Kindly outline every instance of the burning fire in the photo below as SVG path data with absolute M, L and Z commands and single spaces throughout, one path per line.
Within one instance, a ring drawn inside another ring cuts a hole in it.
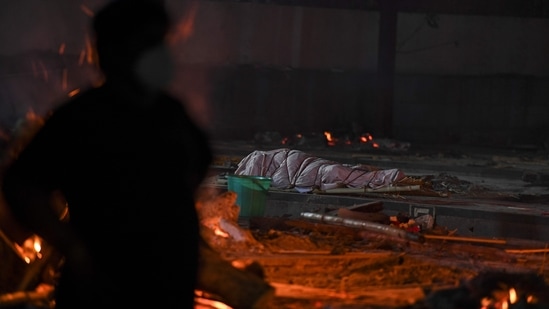
M 311 143 L 319 145 L 321 143 L 330 147 L 334 147 L 340 145 L 350 146 L 353 145 L 366 145 L 372 148 L 380 148 L 379 142 L 374 141 L 373 136 L 369 133 L 356 134 L 350 132 L 336 133 L 329 131 L 325 131 L 320 134 L 313 133 L 308 135 L 305 135 L 301 133 L 297 133 L 292 136 L 279 137 L 282 145 L 300 145 L 311 144 Z M 265 135 L 257 135 L 255 139 L 263 138 L 261 142 L 277 140 L 276 132 L 265 132 Z
M 28 264 L 38 259 L 42 258 L 41 249 L 42 251 L 42 242 L 41 238 L 36 235 L 32 235 L 32 236 L 25 240 L 22 245 L 14 244 L 17 250 L 20 257 Z
M 218 236 L 225 238 L 228 238 L 230 235 L 218 227 L 215 227 L 214 232 L 215 235 Z
M 338 140 L 339 139 L 334 138 L 330 132 L 326 131 L 325 130 L 324 134 L 326 138 L 327 142 L 329 146 L 335 146 L 337 144 Z
M 347 135 L 343 141 L 340 141 L 340 139 L 334 136 L 334 134 L 328 131 L 325 131 L 324 134 L 325 135 L 328 146 L 335 146 L 340 143 L 342 143 L 346 145 L 350 145 L 354 143 L 364 144 L 368 144 L 368 143 L 374 148 L 379 148 L 379 144 L 373 141 L 373 136 L 369 133 L 364 133 L 359 136 L 358 137 L 356 141 L 351 139 L 350 139 Z
M 507 291 L 502 290 L 494 291 L 492 297 L 484 297 L 481 301 L 481 309 L 506 309 L 511 308 L 510 306 L 517 304 L 520 302 L 529 304 L 536 303 L 536 298 L 532 295 L 524 295 L 524 299 L 520 297 L 515 288 L 511 288 Z
M 207 293 L 203 291 L 199 290 L 195 290 L 195 304 L 194 309 L 233 309 L 233 308 L 219 301 L 214 300 L 209 298 Z

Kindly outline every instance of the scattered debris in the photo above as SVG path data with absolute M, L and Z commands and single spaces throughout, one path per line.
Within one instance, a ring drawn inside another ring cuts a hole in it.
M 263 309 L 334 308 L 362 308 L 366 307 L 403 309 L 474 308 L 504 308 L 495 306 L 505 298 L 511 308 L 543 308 L 547 303 L 547 287 L 539 280 L 549 277 L 543 266 L 545 262 L 538 254 L 544 251 L 527 251 L 542 248 L 542 243 L 516 239 L 494 240 L 459 236 L 446 231 L 439 234 L 434 229 L 407 230 L 426 214 L 416 218 L 401 214 L 390 218 L 390 223 L 375 222 L 367 215 L 382 214 L 384 204 L 379 200 L 331 210 L 329 214 L 304 213 L 304 217 L 299 219 L 258 217 L 250 219 L 250 228 L 243 227 L 238 223 L 239 209 L 234 191 L 204 190 L 196 205 L 202 225 L 201 230 L 205 244 L 201 247 L 203 259 L 197 293 L 197 304 L 217 302 L 217 308 L 259 308 Z M 30 286 L 23 291 L 0 295 L 0 307 L 7 307 L 15 301 L 22 305 L 51 299 L 51 290 Z M 510 297 L 511 288 L 515 290 L 518 298 L 513 304 Z M 472 307 L 462 307 L 463 303 L 476 305 Z
M 390 225 L 378 224 L 378 223 L 361 220 L 357 220 L 349 219 L 333 216 L 305 212 L 300 214 L 303 218 L 325 222 L 344 225 L 346 226 L 360 228 L 389 235 L 395 237 L 401 238 L 407 240 L 422 242 L 424 241 L 422 235 L 408 232 L 403 229 L 397 228 Z

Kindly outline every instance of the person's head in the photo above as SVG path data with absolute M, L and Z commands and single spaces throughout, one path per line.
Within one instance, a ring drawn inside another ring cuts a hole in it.
M 100 68 L 108 79 L 115 75 L 139 78 L 143 82 L 157 86 L 161 86 L 168 82 L 171 77 L 171 62 L 165 40 L 171 25 L 171 21 L 162 0 L 112 0 L 94 16 L 92 27 L 95 35 L 95 44 Z

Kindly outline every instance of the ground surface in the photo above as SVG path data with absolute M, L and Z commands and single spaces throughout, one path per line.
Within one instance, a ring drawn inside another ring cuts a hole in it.
M 275 297 L 260 307 L 266 309 L 285 308 L 289 309 L 308 308 L 370 308 L 375 309 L 396 308 L 432 309 L 437 308 L 480 308 L 481 301 L 496 303 L 496 300 L 506 299 L 510 288 L 516 288 L 523 295 L 534 295 L 539 305 L 549 293 L 545 283 L 549 277 L 544 253 L 532 253 L 515 246 L 467 241 L 452 241 L 428 238 L 424 241 L 411 241 L 385 234 L 340 225 L 320 223 L 301 219 L 267 218 L 251 218 L 248 227 L 240 227 L 240 232 L 232 232 L 233 237 L 205 236 L 211 245 L 227 259 L 240 266 L 254 265 L 253 269 L 276 289 Z M 469 282 L 487 274 L 499 274 L 496 279 L 490 278 L 479 287 L 473 287 L 464 294 L 460 293 L 462 288 L 469 289 Z M 452 237 L 443 227 L 435 227 L 426 235 Z M 533 281 L 540 280 L 535 287 L 524 287 L 520 281 Z M 441 296 L 444 291 L 452 296 Z M 516 277 L 505 278 L 508 274 Z M 484 308 L 504 308 L 498 306 Z
M 255 262 L 261 265 L 266 280 L 276 287 L 276 297 L 264 308 L 333 308 L 415 308 L 483 308 L 515 308 L 547 308 L 549 291 L 545 285 L 549 278 L 543 242 L 533 246 L 540 250 L 534 252 L 532 246 L 513 246 L 465 240 L 461 241 L 429 239 L 422 243 L 393 238 L 386 235 L 353 228 L 290 219 L 268 222 L 264 218 L 247 226 L 254 238 L 253 244 L 223 246 L 220 250 L 229 259 L 249 263 Z M 549 157 L 546 150 L 519 149 L 419 148 L 403 152 L 348 149 L 334 149 L 308 147 L 303 150 L 320 157 L 351 164 L 368 164 L 383 168 L 400 168 L 414 180 L 428 180 L 435 197 L 424 198 L 424 203 L 437 203 L 444 199 L 447 204 L 478 206 L 488 205 L 505 208 L 523 206 L 549 213 Z M 224 143 L 215 145 L 218 157 L 225 166 L 238 163 L 238 159 L 257 149 L 274 149 L 272 145 L 253 145 L 246 143 Z M 516 289 L 525 299 L 511 304 L 509 290 Z M 448 235 L 452 232 L 439 225 L 437 235 Z M 449 193 L 451 197 L 437 198 L 437 193 Z M 396 198 L 414 200 L 414 194 Z M 525 300 L 527 296 L 532 296 L 529 303 Z M 423 198 L 424 194 L 418 194 L 417 198 Z
M 350 228 L 318 226 L 312 224 L 286 230 L 255 230 L 252 234 L 255 240 L 246 245 L 233 245 L 222 250 L 227 258 L 245 264 L 258 263 L 262 267 L 265 279 L 276 288 L 276 297 L 264 305 L 264 309 L 285 308 L 459 308 L 456 300 L 455 307 L 435 305 L 432 299 L 440 298 L 436 291 L 454 289 L 485 273 L 519 274 L 526 277 L 540 274 L 545 279 L 549 278 L 549 271 L 545 270 L 545 257 L 538 254 L 510 254 L 502 247 L 432 241 L 421 243 L 408 242 Z M 516 280 L 508 285 L 499 285 L 484 296 L 494 299 L 490 293 L 509 289 L 514 283 L 517 288 L 520 283 Z M 542 287 L 543 292 L 536 292 L 532 289 L 523 289 L 524 293 L 536 294 L 538 298 L 549 292 L 548 288 Z M 478 306 L 468 308 L 480 308 L 480 296 Z
M 224 257 L 240 267 L 247 266 L 275 288 L 275 296 L 256 309 L 304 309 L 308 308 L 337 309 L 461 309 L 480 308 L 483 300 L 486 308 L 504 308 L 500 301 L 510 298 L 510 289 L 516 289 L 519 294 L 532 300 L 528 305 L 515 303 L 507 308 L 547 308 L 549 291 L 545 285 L 548 278 L 546 244 L 531 246 L 514 246 L 467 240 L 459 241 L 428 238 L 423 242 L 411 241 L 361 229 L 292 218 L 254 218 L 246 225 L 237 225 L 234 212 L 224 215 L 217 208 L 209 215 L 227 217 L 239 227 L 231 230 L 242 237 L 223 237 L 209 235 L 209 243 Z M 462 150 L 443 150 L 423 149 L 401 153 L 373 151 L 309 148 L 312 154 L 344 163 L 357 163 L 374 165 L 383 168 L 400 168 L 408 175 L 423 179 L 427 175 L 433 175 L 430 183 L 434 192 L 450 192 L 452 196 L 449 200 L 456 203 L 505 202 L 512 206 L 520 202 L 549 210 L 549 181 L 549 157 L 546 152 L 533 151 L 473 152 Z M 3 293 L 12 291 L 28 269 L 6 242 L 0 242 L 0 253 L 3 265 L 10 265 L 11 271 L 0 272 L 0 285 Z M 215 149 L 222 166 L 229 167 L 250 152 L 259 148 L 255 145 L 231 143 L 216 145 Z M 454 236 L 443 225 L 428 233 L 440 236 Z

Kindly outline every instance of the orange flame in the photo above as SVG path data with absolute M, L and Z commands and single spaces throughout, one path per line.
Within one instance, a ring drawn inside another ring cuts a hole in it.
M 518 293 L 515 288 L 511 287 L 508 291 L 504 291 L 498 290 L 499 291 L 494 291 L 492 297 L 484 297 L 481 301 L 481 309 L 508 309 L 511 305 L 515 304 L 519 301 L 519 297 Z M 528 303 L 534 303 L 537 301 L 533 295 L 529 295 L 525 298 Z
M 68 95 L 69 97 L 73 97 L 74 96 L 80 92 L 80 89 L 78 88 L 76 89 L 75 89 L 69 92 Z
M 509 301 L 512 305 L 513 304 L 517 301 L 517 293 L 515 289 L 513 288 L 512 287 L 509 291 Z
M 42 258 L 41 250 L 42 248 L 41 243 L 41 239 L 37 235 L 33 235 L 24 241 L 22 245 L 14 244 L 21 258 L 28 264 L 29 264 L 35 260 Z
M 365 133 L 363 134 L 359 137 L 359 141 L 362 143 L 366 143 L 373 140 L 373 136 L 369 133 Z
M 223 238 L 228 238 L 229 236 L 230 235 L 219 228 L 216 227 L 214 231 L 214 234 L 218 236 L 225 237 Z
M 218 301 L 205 298 L 206 294 L 205 292 L 199 290 L 195 290 L 195 305 L 194 309 L 233 309 L 233 308 L 223 303 Z
M 325 130 L 324 134 L 326 138 L 327 142 L 329 146 L 335 146 L 337 140 L 333 138 L 332 134 L 330 132 L 326 131 Z
M 93 64 L 97 61 L 95 61 L 96 57 L 95 49 L 94 48 L 90 38 L 88 35 L 86 35 L 85 40 L 86 59 L 88 64 Z

